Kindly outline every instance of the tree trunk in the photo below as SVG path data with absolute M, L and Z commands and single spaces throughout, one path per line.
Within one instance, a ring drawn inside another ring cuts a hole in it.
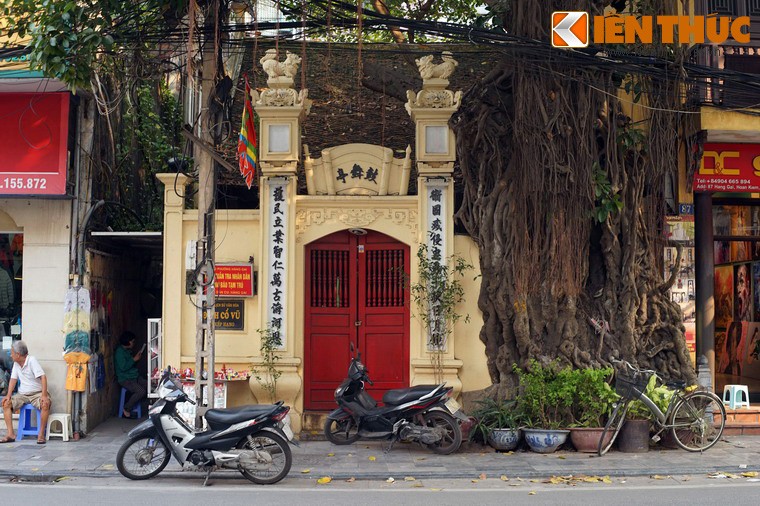
M 610 73 L 521 57 L 506 60 L 466 95 L 451 124 L 457 134 L 457 148 L 465 196 L 457 217 L 479 245 L 482 281 L 478 304 L 485 320 L 479 338 L 485 344 L 488 368 L 493 384 L 491 395 L 508 396 L 514 387 L 513 364 L 524 367 L 531 358 L 546 363 L 556 358 L 575 367 L 599 367 L 608 365 L 611 357 L 626 359 L 643 367 L 658 370 L 664 378 L 696 379 L 686 346 L 680 308 L 669 299 L 662 271 L 664 179 L 678 168 L 679 115 L 672 111 L 681 107 L 676 84 L 633 76 L 646 93 L 648 103 L 656 107 L 640 132 L 622 112 L 615 95 L 620 85 Z M 548 20 L 552 6 L 537 2 L 514 1 L 513 14 Z M 623 207 L 599 218 L 598 210 L 615 194 Z M 609 332 L 596 333 L 590 319 L 609 322 Z M 542 5 L 540 14 L 520 9 Z M 543 36 L 538 27 L 530 36 Z M 606 181 L 608 189 L 599 193 Z

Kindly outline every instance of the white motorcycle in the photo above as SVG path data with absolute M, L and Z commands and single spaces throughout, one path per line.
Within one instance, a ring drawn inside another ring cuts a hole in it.
M 274 484 L 283 479 L 291 469 L 292 455 L 288 442 L 295 444 L 288 414 L 290 408 L 281 402 L 273 405 L 251 405 L 226 409 L 210 409 L 205 414 L 208 430 L 197 432 L 187 424 L 175 408 L 179 402 L 195 402 L 189 398 L 167 368 L 162 377 L 158 387 L 159 400 L 149 409 L 149 418 L 130 431 L 126 442 L 122 445 L 117 454 L 117 468 L 122 475 L 133 480 L 142 480 L 154 477 L 164 469 L 173 455 L 183 467 L 206 471 L 205 486 L 212 471 L 218 468 L 236 469 L 247 479 L 258 484 Z

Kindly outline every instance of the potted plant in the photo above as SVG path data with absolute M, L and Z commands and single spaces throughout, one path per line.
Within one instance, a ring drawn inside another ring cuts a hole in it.
M 623 452 L 645 452 L 649 450 L 650 430 L 653 414 L 641 401 L 635 400 L 631 404 L 626 414 L 626 420 L 617 439 L 618 449 Z M 650 378 L 644 391 L 645 395 L 651 399 L 664 414 L 674 392 L 665 385 L 657 386 L 656 378 L 653 374 Z M 670 431 L 665 431 L 663 442 L 665 446 L 676 447 L 675 443 L 670 440 Z
M 525 439 L 532 450 L 541 453 L 551 453 L 566 441 L 570 430 L 562 429 L 572 422 L 571 409 L 573 398 L 573 387 L 570 376 L 572 369 L 568 366 L 563 366 L 556 360 L 543 367 L 537 360 L 531 360 L 526 369 L 521 369 L 516 364 L 512 366 L 519 379 L 519 394 L 517 398 L 517 410 L 524 419 L 526 427 L 523 431 Z
M 487 443 L 496 450 L 503 451 L 513 450 L 519 443 L 521 437 L 520 416 L 516 407 L 516 400 L 496 400 L 489 397 L 476 401 L 478 406 L 471 415 L 477 420 L 470 430 L 470 440 L 479 439 Z
M 615 402 L 619 397 L 609 383 L 613 373 L 613 368 L 594 369 L 590 368 L 571 370 L 569 377 L 574 389 L 571 413 L 573 421 L 570 427 L 570 439 L 577 451 L 591 453 L 596 452 L 607 418 L 611 412 Z M 610 431 L 608 437 L 613 436 Z

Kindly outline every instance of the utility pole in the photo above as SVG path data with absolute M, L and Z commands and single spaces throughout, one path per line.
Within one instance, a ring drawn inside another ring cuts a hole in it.
M 198 236 L 196 260 L 197 281 L 196 286 L 196 337 L 195 392 L 197 401 L 195 423 L 197 429 L 202 429 L 202 417 L 208 409 L 213 408 L 214 391 L 215 351 L 215 291 L 214 268 L 215 244 L 215 204 L 216 176 L 215 163 L 209 151 L 197 143 L 194 146 L 194 158 L 198 171 Z M 211 135 L 214 118 L 210 117 L 209 100 L 214 90 L 216 69 L 213 39 L 209 34 L 214 33 L 217 13 L 212 2 L 205 13 L 203 33 L 200 38 L 202 59 L 200 83 L 202 109 L 200 139 L 210 145 L 215 144 Z

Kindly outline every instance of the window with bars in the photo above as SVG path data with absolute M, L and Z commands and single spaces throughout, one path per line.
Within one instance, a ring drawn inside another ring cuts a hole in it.
M 310 307 L 329 307 L 340 308 L 349 306 L 348 294 L 349 290 L 349 251 L 323 250 L 312 250 L 310 261 L 311 274 L 310 285 Z
M 371 250 L 366 252 L 366 299 L 365 303 L 367 307 L 399 307 L 404 305 L 405 263 L 404 252 L 401 248 L 393 250 Z

